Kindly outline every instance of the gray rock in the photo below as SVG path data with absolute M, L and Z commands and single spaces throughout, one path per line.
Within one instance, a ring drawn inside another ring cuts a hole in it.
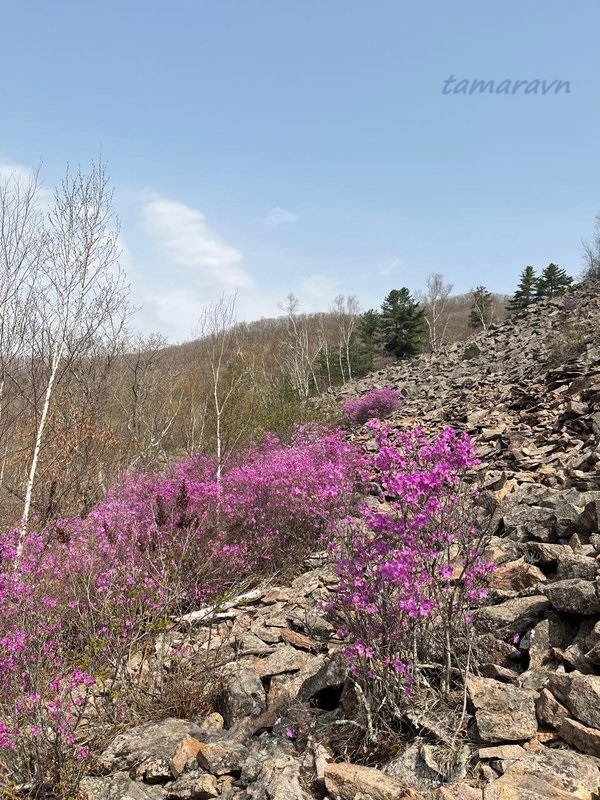
M 595 760 L 574 752 L 542 748 L 536 751 L 528 751 L 516 761 L 506 762 L 503 776 L 484 788 L 485 800 L 573 800 L 577 797 L 581 800 L 592 800 L 595 796 L 599 773 Z
M 465 360 L 472 360 L 477 358 L 481 355 L 481 351 L 477 344 L 473 343 L 466 346 L 463 352 L 462 358 Z
M 437 746 L 417 741 L 410 745 L 401 755 L 396 757 L 385 766 L 383 770 L 385 774 L 395 778 L 408 787 L 426 792 L 447 782 L 453 783 L 462 780 L 466 774 L 466 765 L 470 758 L 471 754 L 469 747 L 458 748 L 457 752 L 450 759 L 447 747 L 443 746 Z
M 438 771 L 427 764 L 421 754 L 421 747 L 419 742 L 414 742 L 403 753 L 390 761 L 383 770 L 385 774 L 398 780 L 409 787 L 418 789 L 422 791 L 432 789 L 441 785 L 443 778 Z
M 261 764 L 257 777 L 247 788 L 247 796 L 253 800 L 312 800 L 313 795 L 307 792 L 302 783 L 300 775 L 301 763 L 298 758 L 292 755 L 281 752 L 275 753 Z
M 300 670 L 307 665 L 311 658 L 308 653 L 301 651 L 290 645 L 286 644 L 279 647 L 274 653 L 256 662 L 255 669 L 261 678 L 271 677 L 271 676 L 289 672 L 295 672 Z
M 164 790 L 157 786 L 153 786 L 137 783 L 130 778 L 127 772 L 118 772 L 110 776 L 104 777 L 84 777 L 81 782 L 80 789 L 86 800 L 123 800 L 127 798 L 131 800 L 165 800 L 166 794 Z
M 166 800 L 210 800 L 219 796 L 217 778 L 209 774 L 203 773 L 196 769 L 183 775 L 166 788 Z
M 514 506 L 505 512 L 503 519 L 506 534 L 520 537 L 531 536 L 544 542 L 556 541 L 557 536 L 555 532 L 555 519 L 548 508 L 524 505 L 519 504 Z
M 595 583 L 578 578 L 574 578 L 545 584 L 542 589 L 544 593 L 558 612 L 584 616 L 600 614 L 600 601 L 596 592 Z
M 563 555 L 559 558 L 557 566 L 556 577 L 558 580 L 578 578 L 589 581 L 593 581 L 598 573 L 598 562 L 593 558 L 573 553 Z
M 149 784 L 162 784 L 166 783 L 174 777 L 176 772 L 172 767 L 171 759 L 160 757 L 150 757 L 131 770 L 130 774 L 133 779 L 137 781 L 141 780 Z
M 529 657 L 529 669 L 543 666 L 553 660 L 556 648 L 565 648 L 573 637 L 573 630 L 557 613 L 551 610 L 547 613 L 546 617 L 533 628 L 528 631 L 521 639 L 519 645 L 523 650 L 527 650 Z
M 510 643 L 497 638 L 491 633 L 484 633 L 477 637 L 476 643 L 477 651 L 477 658 L 479 663 L 484 666 L 489 665 L 494 665 L 514 671 L 518 671 L 521 658 L 521 653 L 514 645 Z
M 526 542 L 521 545 L 522 550 L 526 555 L 529 561 L 533 563 L 548 564 L 556 563 L 566 555 L 572 555 L 573 551 L 568 545 L 537 542 Z
M 577 522 L 581 515 L 581 507 L 573 503 L 560 503 L 555 510 L 555 530 L 559 538 L 569 537 L 573 533 L 578 531 Z
M 133 728 L 118 736 L 100 756 L 100 762 L 106 771 L 128 770 L 139 765 L 143 762 L 149 762 L 153 759 L 163 759 L 169 762 L 173 757 L 178 746 L 187 735 L 198 739 L 201 735 L 201 731 L 199 727 L 190 721 L 172 718 L 156 722 L 150 722 Z
M 317 673 L 304 681 L 298 693 L 298 699 L 302 702 L 307 702 L 316 698 L 324 692 L 337 691 L 341 691 L 348 676 L 349 672 L 348 663 L 342 653 L 337 653 L 324 665 L 319 669 Z
M 508 600 L 497 605 L 478 609 L 474 614 L 475 624 L 483 632 L 493 631 L 496 636 L 505 639 L 509 639 L 515 634 L 521 635 L 541 619 L 545 611 L 551 606 L 548 598 L 542 595 L 535 595 L 530 597 L 520 597 Z
M 226 725 L 230 727 L 236 722 L 247 716 L 258 716 L 266 710 L 266 696 L 264 687 L 258 674 L 254 668 L 247 666 L 235 666 L 226 679 L 223 692 L 223 713 Z

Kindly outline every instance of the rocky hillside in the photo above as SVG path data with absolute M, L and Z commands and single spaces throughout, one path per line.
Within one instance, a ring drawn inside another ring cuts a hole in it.
M 461 737 L 449 738 L 430 715 L 415 716 L 407 747 L 370 767 L 344 763 L 343 723 L 351 698 L 346 681 L 347 669 L 334 628 L 320 608 L 335 589 L 337 579 L 318 556 L 291 585 L 260 588 L 218 610 L 204 608 L 177 621 L 157 644 L 157 652 L 218 650 L 222 670 L 219 712 L 153 722 L 123 733 L 105 751 L 93 776 L 84 779 L 82 791 L 91 800 L 207 800 L 214 797 L 235 800 L 392 800 L 430 798 L 437 800 L 549 800 L 597 798 L 600 781 L 600 442 L 600 287 L 588 284 L 563 297 L 531 307 L 507 322 L 437 353 L 393 366 L 343 389 L 341 397 L 378 386 L 396 385 L 404 395 L 403 409 L 390 420 L 397 426 L 421 425 L 429 431 L 450 425 L 471 434 L 482 456 L 479 503 L 487 515 L 493 534 L 487 554 L 496 564 L 486 605 L 475 613 L 481 667 L 468 679 L 468 720 Z M 352 436 L 369 444 L 359 429 Z

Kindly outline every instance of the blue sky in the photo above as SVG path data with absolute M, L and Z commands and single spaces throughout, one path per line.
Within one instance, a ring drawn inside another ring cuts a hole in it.
M 494 3 L 381 0 L 126 0 L 51 0 L 0 0 L 2 99 L 0 106 L 0 171 L 43 163 L 43 181 L 49 187 L 62 176 L 66 162 L 86 164 L 101 152 L 108 164 L 122 226 L 124 261 L 139 305 L 138 328 L 163 331 L 172 341 L 189 337 L 204 302 L 237 289 L 239 316 L 249 319 L 279 314 L 278 303 L 292 290 L 300 299 L 302 311 L 326 309 L 336 293 L 356 294 L 364 308 L 378 305 L 391 288 L 421 289 L 429 272 L 439 271 L 461 292 L 483 282 L 492 290 L 511 293 L 525 264 L 541 267 L 554 260 L 575 276 L 581 270 L 581 239 L 590 235 L 595 215 L 600 212 L 600 5 L 596 0 Z M 565 80 L 571 91 L 504 94 L 443 94 L 444 81 L 452 75 L 459 80 Z

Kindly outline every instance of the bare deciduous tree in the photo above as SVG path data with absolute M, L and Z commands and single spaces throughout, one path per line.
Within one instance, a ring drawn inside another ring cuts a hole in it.
M 95 342 L 111 342 L 120 336 L 129 310 L 127 303 L 128 288 L 119 266 L 118 223 L 112 208 L 112 198 L 104 165 L 97 164 L 86 175 L 79 170 L 73 174 L 68 171 L 54 197 L 42 235 L 43 242 L 35 266 L 35 284 L 28 278 L 25 284 L 31 287 L 28 324 L 31 335 L 31 358 L 37 367 L 35 374 L 42 386 L 34 387 L 34 396 L 40 399 L 39 405 L 35 402 L 35 434 L 24 493 L 21 529 L 23 535 L 29 520 L 34 487 L 49 414 L 55 392 L 77 359 L 85 355 Z
M 165 442 L 173 428 L 183 401 L 183 390 L 179 384 L 180 370 L 167 346 L 167 341 L 161 334 L 153 333 L 147 336 L 138 335 L 128 337 L 124 345 L 124 352 L 121 359 L 120 384 L 117 399 L 127 437 L 132 446 L 128 450 L 128 465 L 131 466 L 141 461 L 152 460 L 158 456 L 166 458 Z
M 40 265 L 40 258 L 44 240 L 37 201 L 39 192 L 38 172 L 34 171 L 29 180 L 24 180 L 16 173 L 8 176 L 0 185 L 0 436 L 2 440 L 3 463 L 0 475 L 3 476 L 5 459 L 9 444 L 8 436 L 11 420 L 7 418 L 6 397 L 7 384 L 19 361 L 27 344 L 36 283 Z
M 357 298 L 353 295 L 346 297 L 341 293 L 335 297 L 331 308 L 331 312 L 334 316 L 336 320 L 339 334 L 339 343 L 338 347 L 339 363 L 342 381 L 352 380 L 352 369 L 351 346 L 352 338 L 359 319 L 360 307 Z
M 473 329 L 481 328 L 484 330 L 488 330 L 495 320 L 496 310 L 494 295 L 481 285 L 470 291 L 471 305 L 471 309 L 468 324 Z
M 591 240 L 583 242 L 583 254 L 584 268 L 582 276 L 583 280 L 600 280 L 600 214 L 596 216 L 593 234 Z
M 434 352 L 444 343 L 447 331 L 450 316 L 447 307 L 447 301 L 452 291 L 453 285 L 444 283 L 444 279 L 442 273 L 432 273 L 426 277 L 426 290 L 419 293 L 419 300 L 425 310 L 424 318 L 426 323 L 430 349 Z
M 283 352 L 281 360 L 282 367 L 287 373 L 300 399 L 305 400 L 310 396 L 311 379 L 316 392 L 319 392 L 319 385 L 315 369 L 315 365 L 320 354 L 321 344 L 317 335 L 311 340 L 308 327 L 298 313 L 299 301 L 294 294 L 290 293 L 280 307 L 286 314 L 286 335 L 283 345 Z
M 196 335 L 201 338 L 206 352 L 211 379 L 210 392 L 212 408 L 215 419 L 215 439 L 217 466 L 217 481 L 220 481 L 225 457 L 224 446 L 224 415 L 239 383 L 243 377 L 243 373 L 239 371 L 228 382 L 226 379 L 227 361 L 237 353 L 237 335 L 235 327 L 236 317 L 235 313 L 236 295 L 226 298 L 223 294 L 217 301 L 208 305 L 202 314 L 197 326 Z

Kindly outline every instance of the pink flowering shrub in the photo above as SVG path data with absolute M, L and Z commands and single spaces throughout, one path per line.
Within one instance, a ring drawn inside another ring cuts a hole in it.
M 467 519 L 470 493 L 464 482 L 464 475 L 478 463 L 470 439 L 449 428 L 430 441 L 421 429 L 401 432 L 375 420 L 367 424 L 375 436 L 377 450 L 371 457 L 367 477 L 376 484 L 380 502 L 361 505 L 359 517 L 348 517 L 328 545 L 340 583 L 332 608 L 344 621 L 340 634 L 348 639 L 345 652 L 369 709 L 370 721 L 378 708 L 382 715 L 390 714 L 397 722 L 408 702 L 414 702 L 414 690 L 436 686 L 447 694 L 457 667 L 464 667 L 468 650 L 470 607 L 485 596 L 484 579 L 492 566 L 482 562 L 484 539 Z
M 343 414 L 350 424 L 362 424 L 371 419 L 382 419 L 400 408 L 401 402 L 401 396 L 399 391 L 393 387 L 384 387 L 370 390 L 359 398 L 348 398 L 344 403 L 342 408 Z
M 156 634 L 166 629 L 172 617 L 224 596 L 274 570 L 290 571 L 300 566 L 303 558 L 329 538 L 333 524 L 348 512 L 362 456 L 344 440 L 343 432 L 316 426 L 299 427 L 289 444 L 269 435 L 261 446 L 239 456 L 217 483 L 214 461 L 200 454 L 179 460 L 161 472 L 127 474 L 86 518 L 56 520 L 41 531 L 27 531 L 20 556 L 16 555 L 19 531 L 0 533 L 0 790 L 3 776 L 14 783 L 32 783 L 40 795 L 59 784 L 64 797 L 73 792 L 80 769 L 94 746 L 94 738 L 142 703 L 159 701 L 166 676 L 147 667 Z
M 246 462 L 230 469 L 223 479 L 222 489 L 225 499 L 221 506 L 229 543 L 245 547 L 253 569 L 289 571 L 314 549 L 325 544 L 333 523 L 346 514 L 362 458 L 355 447 L 345 441 L 340 431 L 332 432 L 320 424 L 300 427 L 287 446 L 271 435 L 263 447 L 252 450 Z

